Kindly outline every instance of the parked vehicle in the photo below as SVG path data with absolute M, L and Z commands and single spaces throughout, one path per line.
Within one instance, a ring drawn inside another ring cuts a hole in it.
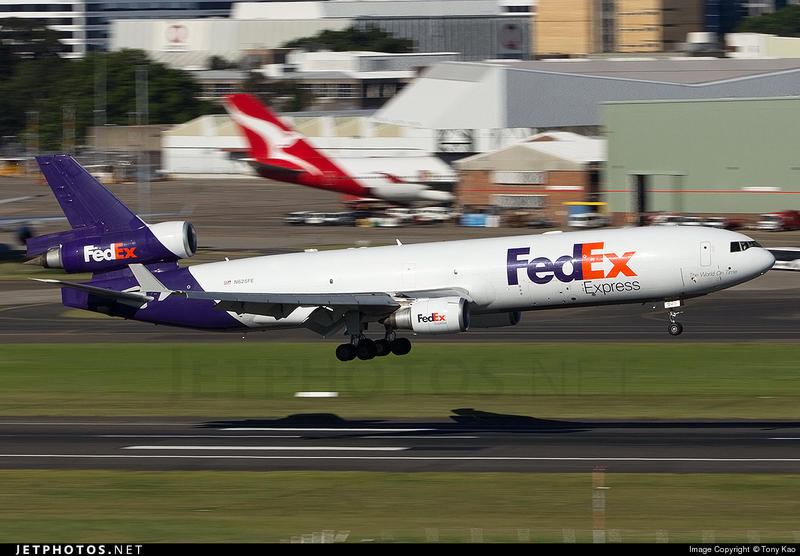
M 684 222 L 684 218 L 682 215 L 674 214 L 658 214 L 652 216 L 649 220 L 651 224 L 656 225 L 679 225 Z
M 306 218 L 310 212 L 306 211 L 298 211 L 296 212 L 291 212 L 285 215 L 284 219 L 284 223 L 291 225 L 301 225 L 306 223 Z
M 723 217 L 709 217 L 704 220 L 703 225 L 707 227 L 726 229 L 732 230 L 741 228 L 744 224 L 742 221 L 735 219 Z
M 594 228 L 607 226 L 609 224 L 609 220 L 607 216 L 597 213 L 580 213 L 569 215 L 567 223 L 569 227 L 580 228 Z
M 679 222 L 679 225 L 686 226 L 703 226 L 704 224 L 703 219 L 697 216 L 683 216 L 681 222 Z
M 423 224 L 435 224 L 447 222 L 453 219 L 454 213 L 451 208 L 432 206 L 430 207 L 423 207 L 416 209 L 413 213 L 413 217 L 415 222 Z
M 763 214 L 755 227 L 760 230 L 771 231 L 793 230 L 800 229 L 800 211 L 794 210 L 789 210 L 785 211 Z

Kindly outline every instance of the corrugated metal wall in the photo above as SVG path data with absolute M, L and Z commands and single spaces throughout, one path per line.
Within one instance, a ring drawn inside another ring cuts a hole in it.
M 733 213 L 751 214 L 800 208 L 800 155 L 797 147 L 800 143 L 800 97 L 767 99 L 610 103 L 603 106 L 608 139 L 608 162 L 602 188 L 613 212 L 633 212 L 635 208 L 635 175 L 645 175 L 647 204 L 649 211 L 728 214 Z

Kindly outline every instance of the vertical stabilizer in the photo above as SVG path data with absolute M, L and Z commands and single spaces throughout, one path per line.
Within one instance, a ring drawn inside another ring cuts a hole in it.
M 130 231 L 140 229 L 146 225 L 143 221 L 69 155 L 48 155 L 37 157 L 37 161 L 44 175 L 72 228 L 95 228 L 102 232 Z
M 304 173 L 320 179 L 324 174 L 329 176 L 346 177 L 344 172 L 334 164 L 331 160 L 309 144 L 305 137 L 285 124 L 254 96 L 246 94 L 236 94 L 226 97 L 226 107 L 231 117 L 244 134 L 248 142 L 250 155 L 256 163 L 275 169 L 283 169 Z

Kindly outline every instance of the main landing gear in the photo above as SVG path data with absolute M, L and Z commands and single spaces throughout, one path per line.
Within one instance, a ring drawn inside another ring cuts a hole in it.
M 683 326 L 676 319 L 679 314 L 683 312 L 675 310 L 682 306 L 682 300 L 677 300 L 675 301 L 669 301 L 664 303 L 665 308 L 668 310 L 669 320 L 668 331 L 670 335 L 677 336 L 681 334 L 683 330 Z
M 387 327 L 384 339 L 372 340 L 366 337 L 363 332 L 364 329 L 360 313 L 353 311 L 346 313 L 345 318 L 347 332 L 350 336 L 350 342 L 341 344 L 336 349 L 336 357 L 341 361 L 349 361 L 355 359 L 367 360 L 388 355 L 392 353 L 399 356 L 409 353 L 411 349 L 411 342 L 406 338 L 397 338 L 394 329 Z
M 390 339 L 386 338 L 374 341 L 362 335 L 362 336 L 352 336 L 350 343 L 339 344 L 336 349 L 336 357 L 341 361 L 349 361 L 357 358 L 361 360 L 367 360 L 388 355 L 392 353 L 396 355 L 404 355 L 410 352 L 412 346 L 410 341 L 406 338 L 396 338 Z

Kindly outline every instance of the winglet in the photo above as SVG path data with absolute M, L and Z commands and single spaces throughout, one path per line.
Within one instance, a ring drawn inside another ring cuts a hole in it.
M 139 284 L 143 292 L 153 292 L 159 294 L 158 301 L 162 301 L 174 292 L 168 288 L 160 281 L 142 264 L 138 263 L 128 265 L 135 278 Z

